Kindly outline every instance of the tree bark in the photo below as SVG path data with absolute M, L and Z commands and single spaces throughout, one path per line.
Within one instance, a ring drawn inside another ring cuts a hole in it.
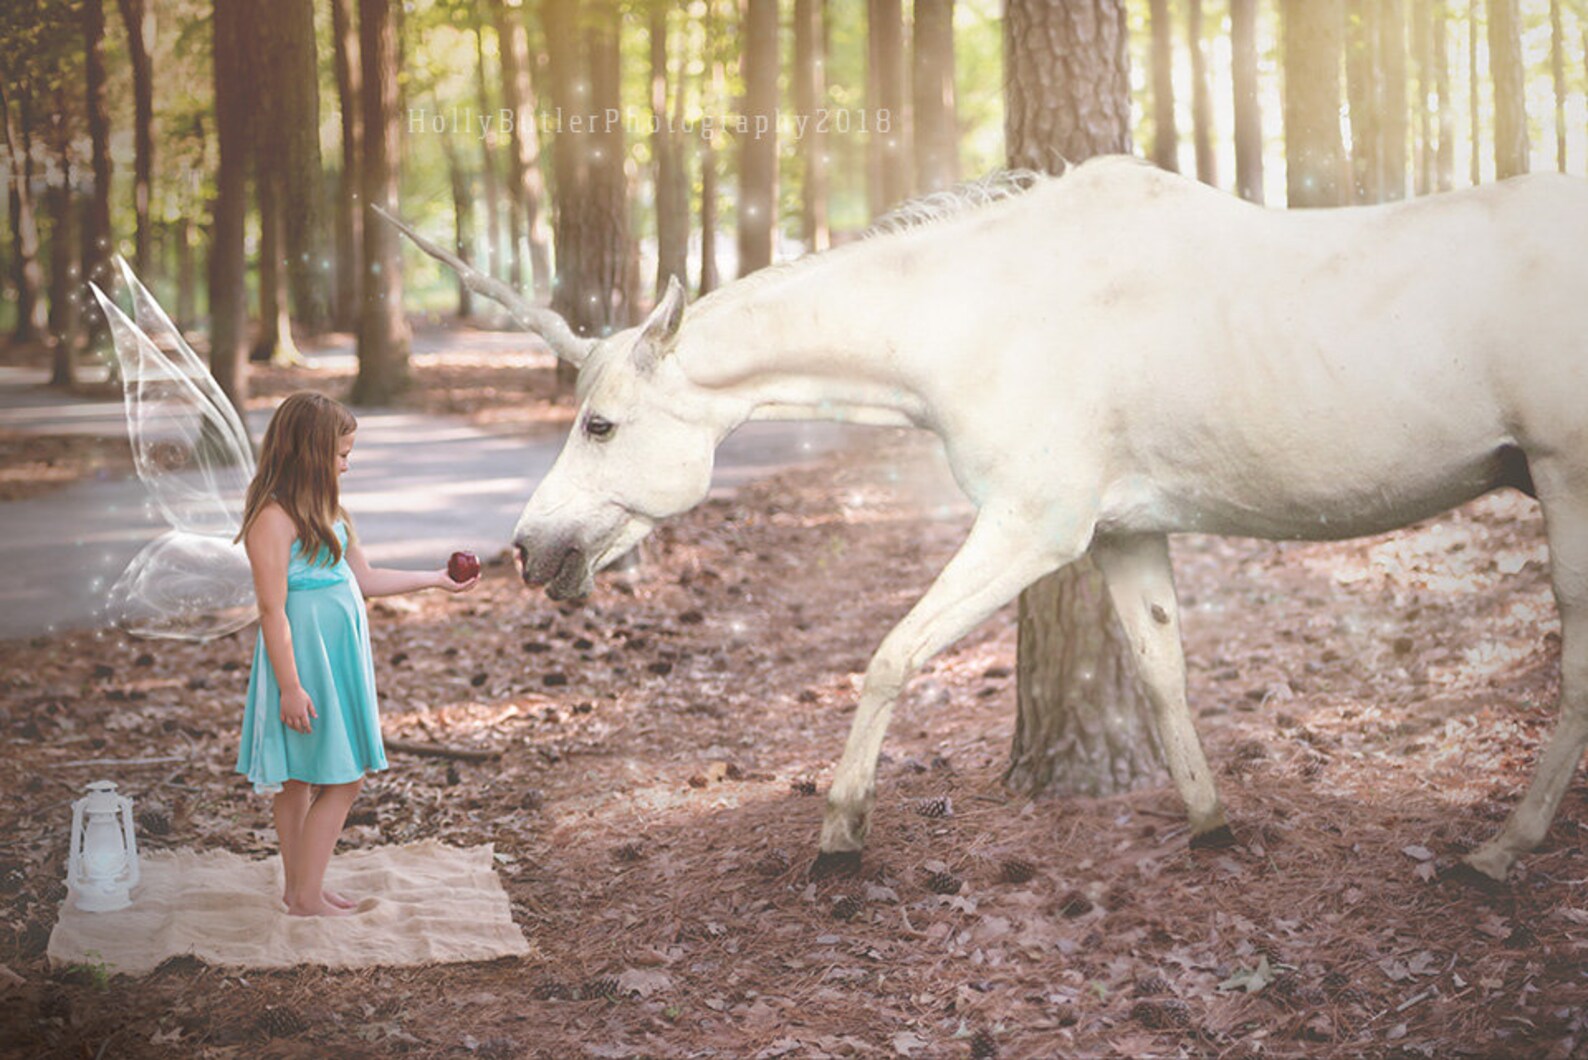
M 1151 91 L 1154 114 L 1152 160 L 1159 167 L 1171 172 L 1179 172 L 1178 153 L 1179 149 L 1173 81 L 1173 26 L 1168 0 L 1151 0 L 1149 7 L 1151 38 Z
M 1377 83 L 1378 69 L 1374 12 L 1376 0 L 1347 0 L 1345 61 L 1349 122 L 1351 143 L 1350 160 L 1352 187 L 1351 201 L 1358 203 L 1376 203 L 1382 199 L 1380 156 L 1382 141 Z
M 1436 159 L 1436 185 L 1438 191 L 1448 191 L 1454 187 L 1455 102 L 1451 86 L 1449 55 L 1448 0 L 1434 0 L 1431 45 L 1438 119 L 1437 123 L 1438 143 Z
M 657 268 L 654 291 L 659 298 L 670 278 L 675 277 L 682 283 L 686 282 L 689 232 L 688 187 L 685 178 L 681 137 L 673 126 L 669 106 L 667 3 L 663 0 L 652 0 L 649 9 L 650 97 L 653 125 L 652 143 L 657 233 Z M 677 102 L 681 103 L 683 86 L 681 73 L 677 84 L 672 87 Z
M 912 89 L 913 95 L 912 130 L 916 164 L 915 185 L 918 193 L 930 193 L 948 188 L 959 181 L 957 112 L 955 95 L 954 0 L 914 0 Z
M 1433 190 L 1436 147 L 1433 102 L 1435 95 L 1432 53 L 1432 5 L 1430 0 L 1412 0 L 1410 9 L 1412 29 L 1412 53 L 1414 57 L 1417 94 L 1412 112 L 1417 124 L 1414 181 L 1415 194 L 1422 197 Z
M 329 285 L 331 277 L 326 253 L 325 226 L 325 178 L 319 139 L 319 80 L 312 0 L 272 0 L 269 16 L 260 20 L 268 30 L 267 52 L 277 65 L 278 98 L 272 110 L 280 124 L 280 213 L 285 252 L 283 256 L 292 300 L 292 315 L 309 332 L 323 331 L 329 322 Z
M 701 262 L 697 293 L 702 296 L 720 286 L 721 280 L 717 257 L 718 199 L 717 132 L 712 128 L 703 137 L 701 152 L 702 181 L 701 202 Z M 709 86 L 702 108 L 706 113 L 714 113 L 713 108 L 720 108 L 725 97 L 726 72 L 719 39 L 721 28 L 716 12 L 716 0 L 706 0 L 704 37 L 710 72 Z
M 252 362 L 285 365 L 301 363 L 303 359 L 293 340 L 286 267 L 284 260 L 283 215 L 283 175 L 277 163 L 269 157 L 271 146 L 259 141 L 256 145 L 255 180 L 260 232 L 257 272 L 260 327 L 258 336 L 250 355 Z
M 1382 201 L 1399 201 L 1406 197 L 1408 118 L 1406 53 L 1406 15 L 1405 0 L 1378 0 L 1375 31 L 1375 48 L 1377 72 L 1375 83 L 1380 132 L 1378 184 Z
M 92 149 L 93 187 L 84 227 L 83 271 L 85 281 L 95 281 L 105 288 L 112 280 L 109 264 L 112 247 L 112 235 L 109 198 L 111 189 L 112 165 L 109 149 L 109 117 L 106 90 L 107 77 L 104 54 L 104 37 L 105 29 L 102 0 L 83 0 L 82 21 L 84 34 L 86 89 L 86 114 Z M 96 311 L 88 314 L 94 336 L 101 334 L 106 326 L 101 314 Z
M 745 93 L 743 113 L 751 131 L 740 140 L 740 190 L 738 206 L 738 276 L 742 277 L 771 264 L 777 207 L 777 126 L 779 57 L 777 0 L 746 0 L 743 56 Z
M 905 102 L 902 9 L 901 0 L 867 0 L 867 23 L 871 89 L 867 96 L 869 112 L 865 117 L 869 159 L 874 175 L 871 181 L 871 214 L 877 216 L 893 208 L 910 195 Z
M 351 399 L 358 404 L 385 404 L 407 387 L 411 334 L 403 309 L 403 287 L 398 233 L 391 225 L 366 220 L 363 230 L 361 306 L 357 344 L 359 368 Z M 392 0 L 359 0 L 359 42 L 361 66 L 363 151 L 363 201 L 396 213 L 401 124 L 396 35 Z
M 529 280 L 538 298 L 550 297 L 552 289 L 551 263 L 544 216 L 545 186 L 539 163 L 540 150 L 534 91 L 531 79 L 528 40 L 522 9 L 509 9 L 502 0 L 493 0 L 501 59 L 504 105 L 513 115 L 509 140 L 508 202 L 514 236 L 510 261 L 511 284 L 522 289 L 525 278 L 523 255 L 527 247 Z
M 31 136 L 24 130 L 30 119 L 30 108 L 26 102 L 26 90 L 20 91 L 0 78 L 0 114 L 10 166 L 10 217 L 14 248 L 14 278 L 17 289 L 17 319 L 12 341 L 19 343 L 37 342 L 45 337 L 47 322 L 42 294 L 44 285 L 35 205 L 31 193 Z M 14 114 L 12 105 L 14 96 L 17 107 Z
M 485 272 L 498 279 L 505 277 L 506 256 L 502 251 L 499 175 L 496 153 L 496 125 L 494 118 L 479 137 L 485 213 L 485 237 L 483 243 L 485 258 Z M 479 113 L 486 116 L 495 115 L 489 92 L 484 44 L 484 23 L 476 18 L 473 26 L 476 48 L 476 89 Z
M 220 388 L 241 413 L 248 395 L 248 363 L 246 353 L 247 313 L 245 239 L 247 173 L 251 163 L 252 113 L 249 97 L 251 43 L 245 36 L 247 0 L 214 0 L 213 55 L 216 126 L 219 152 L 208 273 L 210 325 L 210 369 Z
M 48 328 L 54 343 L 51 386 L 68 387 L 74 382 L 74 354 L 78 343 L 77 276 L 80 249 L 76 224 L 77 206 L 72 184 L 74 171 L 69 118 L 70 110 L 63 85 L 57 85 L 54 91 L 54 112 L 50 118 L 51 144 L 58 169 L 58 180 L 50 187 L 51 237 Z
M 1236 175 L 1237 194 L 1249 202 L 1264 204 L 1263 136 L 1257 65 L 1257 0 L 1230 0 L 1234 102 Z
M 1521 24 L 1517 0 L 1488 0 L 1489 65 L 1494 87 L 1494 117 L 1496 178 L 1502 180 L 1528 172 L 1530 149 L 1525 108 L 1524 72 L 1520 40 Z
M 1021 595 L 1017 678 L 1018 716 L 1006 782 L 1020 792 L 1055 791 L 1106 794 L 1135 787 L 1158 777 L 1147 701 L 1130 673 L 1130 655 L 1101 581 L 1088 559 L 1038 581 Z M 1089 0 L 1061 5 L 1044 0 L 1009 0 L 1005 19 L 1006 139 L 1009 166 L 1054 172 L 1097 153 L 1130 152 L 1130 89 L 1124 0 Z
M 1287 202 L 1293 208 L 1343 205 L 1342 170 L 1343 151 L 1339 119 L 1341 53 L 1344 15 L 1339 0 L 1282 0 L 1282 47 L 1286 81 L 1284 116 L 1287 168 Z
M 1567 152 L 1566 139 L 1567 135 L 1566 112 L 1567 86 L 1566 81 L 1562 16 L 1560 0 L 1550 0 L 1551 46 L 1551 69 L 1555 100 L 1555 128 L 1557 171 L 1563 174 L 1567 172 Z
M 356 330 L 359 314 L 358 284 L 364 212 L 360 197 L 361 116 L 360 85 L 361 74 L 358 37 L 353 0 L 329 0 L 332 18 L 333 57 L 340 109 L 341 164 L 338 176 L 335 218 L 337 253 L 334 292 L 333 326 L 342 331 Z
M 452 194 L 455 229 L 455 254 L 467 264 L 473 264 L 474 256 L 473 248 L 474 240 L 472 179 L 464 169 L 456 146 L 450 134 L 445 137 L 445 148 Z M 467 321 L 473 315 L 472 290 L 459 276 L 457 282 L 457 318 Z
M 804 170 L 801 186 L 801 237 L 809 251 L 821 251 L 830 247 L 828 138 L 820 111 L 825 110 L 827 95 L 824 0 L 795 0 L 793 92 L 796 113 L 806 121 L 806 134 L 799 148 Z
M 1217 185 L 1217 163 L 1213 145 L 1213 112 L 1202 0 L 1189 0 L 1188 21 L 1188 40 L 1192 61 L 1193 134 L 1198 180 L 1210 185 Z
M 119 7 L 126 30 L 133 76 L 135 151 L 134 203 L 136 222 L 135 251 L 135 268 L 140 277 L 146 279 L 150 275 L 152 262 L 150 219 L 150 202 L 154 144 L 153 134 L 152 67 L 150 51 L 154 35 L 154 14 L 146 6 L 146 0 L 119 0 Z
M 1481 180 L 1481 121 L 1480 102 L 1478 8 L 1480 0 L 1468 0 L 1468 70 L 1470 141 L 1471 147 L 1469 177 L 1470 185 L 1477 186 Z

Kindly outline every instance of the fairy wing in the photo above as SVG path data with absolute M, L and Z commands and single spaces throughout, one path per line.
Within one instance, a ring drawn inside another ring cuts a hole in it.
M 110 591 L 107 613 L 114 622 L 136 635 L 204 640 L 240 629 L 257 616 L 248 558 L 241 545 L 231 542 L 240 528 L 245 494 L 254 469 L 251 446 L 242 421 L 207 369 L 126 263 L 118 260 L 132 299 L 136 323 L 96 286 L 92 289 L 109 323 L 121 375 L 128 430 L 136 472 L 171 529 L 150 543 L 132 560 Z

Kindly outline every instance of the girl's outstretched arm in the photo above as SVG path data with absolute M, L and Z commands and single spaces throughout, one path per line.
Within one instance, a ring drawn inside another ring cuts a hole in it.
M 281 693 L 281 718 L 286 727 L 302 733 L 309 733 L 317 713 L 297 675 L 290 625 L 286 616 L 287 572 L 296 529 L 289 516 L 278 505 L 270 504 L 260 511 L 244 540 L 253 576 L 266 652 Z
M 479 582 L 479 576 L 462 583 L 454 582 L 444 569 L 428 571 L 417 571 L 370 567 L 359 543 L 351 542 L 348 549 L 347 558 L 362 593 L 367 598 L 395 595 L 431 588 L 437 588 L 452 592 L 461 592 L 472 588 Z

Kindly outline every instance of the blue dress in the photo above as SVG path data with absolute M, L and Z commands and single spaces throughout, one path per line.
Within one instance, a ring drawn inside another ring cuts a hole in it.
M 286 728 L 280 717 L 280 691 L 261 630 L 257 638 L 251 671 L 236 771 L 246 775 L 258 793 L 279 792 L 287 779 L 316 784 L 347 783 L 387 767 L 378 715 L 372 652 L 363 597 L 347 561 L 347 527 L 339 519 L 333 528 L 344 549 L 342 559 L 331 565 L 329 550 L 322 545 L 312 562 L 304 557 L 300 542 L 294 542 L 288 566 L 286 608 L 298 677 L 318 716 L 311 719 L 311 733 L 302 733 Z

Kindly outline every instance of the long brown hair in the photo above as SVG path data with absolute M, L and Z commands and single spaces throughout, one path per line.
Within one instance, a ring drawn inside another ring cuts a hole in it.
M 333 528 L 337 517 L 347 521 L 350 541 L 353 527 L 340 505 L 337 461 L 340 439 L 356 430 L 357 420 L 344 406 L 323 394 L 301 390 L 288 396 L 274 412 L 261 445 L 257 470 L 247 492 L 242 527 L 235 540 L 241 541 L 266 505 L 272 502 L 279 504 L 297 527 L 297 540 L 305 556 L 316 556 L 322 546 L 330 551 L 332 565 L 340 561 L 343 550 Z

